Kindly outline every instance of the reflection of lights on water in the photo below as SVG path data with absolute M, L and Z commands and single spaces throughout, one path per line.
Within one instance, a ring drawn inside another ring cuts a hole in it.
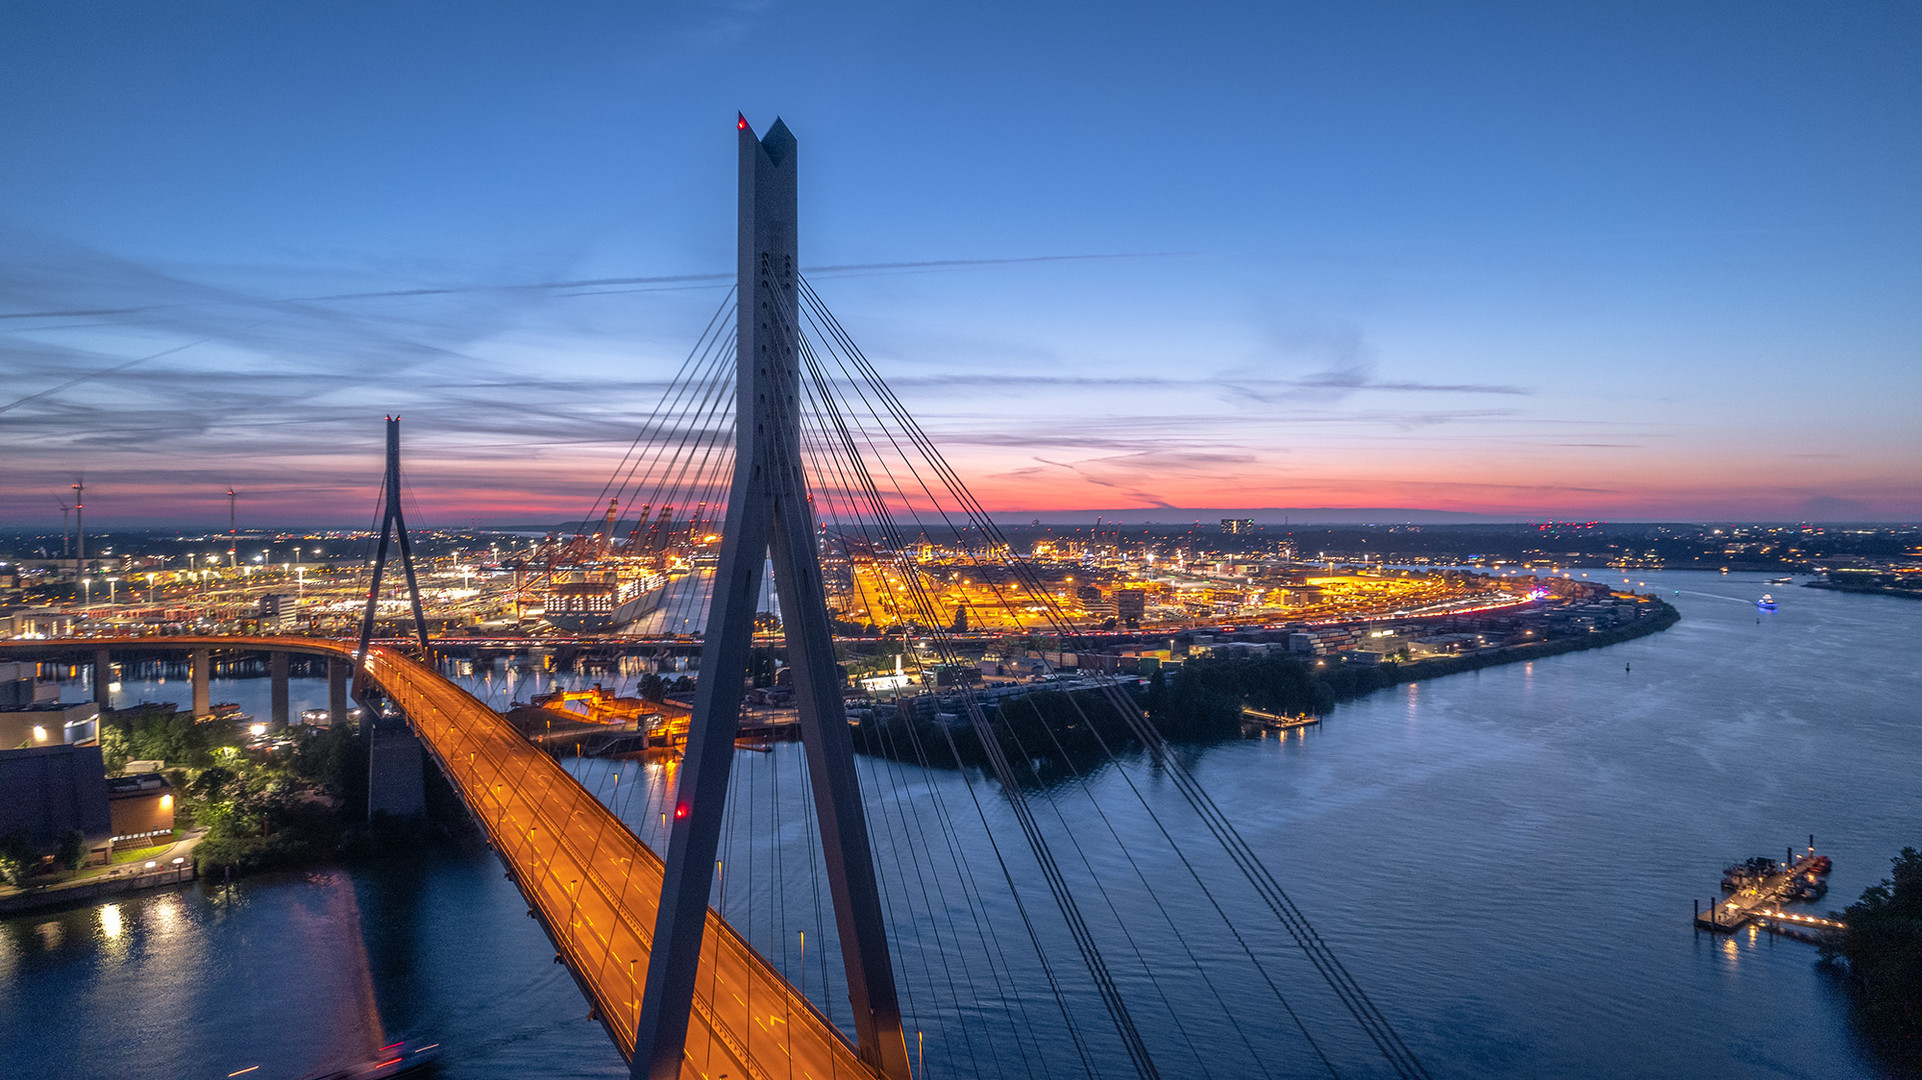
M 118 938 L 124 931 L 120 908 L 117 904 L 107 904 L 100 909 L 101 927 L 103 935 L 110 940 Z
M 181 918 L 178 899 L 167 897 L 154 904 L 150 909 L 153 923 L 158 930 L 170 933 L 178 928 Z

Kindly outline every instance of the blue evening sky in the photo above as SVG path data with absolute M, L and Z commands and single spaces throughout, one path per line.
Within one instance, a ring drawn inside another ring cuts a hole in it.
M 582 510 L 722 295 L 710 283 L 568 290 L 508 288 L 559 281 L 728 272 L 733 264 L 735 110 L 763 130 L 781 115 L 801 140 L 804 265 L 1110 257 L 815 275 L 822 293 L 995 509 L 1412 506 L 1514 517 L 1922 519 L 1922 6 L 1911 4 L 1609 4 L 85 3 L 12 1 L 0 9 L 0 321 L 0 522 L 50 525 L 75 473 L 88 477 L 90 522 L 212 521 L 239 485 L 265 522 L 354 524 L 373 499 L 382 413 L 407 416 L 411 483 L 431 520 L 547 520 Z M 423 288 L 461 290 L 428 296 L 318 301 L 300 298 Z

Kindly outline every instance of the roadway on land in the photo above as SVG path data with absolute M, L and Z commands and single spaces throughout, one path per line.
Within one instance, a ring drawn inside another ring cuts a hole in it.
M 375 646 L 366 661 L 367 674 L 407 717 L 486 832 L 624 1056 L 631 1056 L 663 874 L 662 860 L 552 758 L 523 739 L 499 714 L 446 679 L 397 650 Z M 682 1075 L 689 1080 L 801 1078 L 805 1080 L 871 1079 L 877 1076 L 832 1025 L 710 908 Z M 274 649 L 352 658 L 352 646 L 320 639 L 292 637 L 108 638 L 0 643 L 0 654 L 42 655 L 94 649 Z

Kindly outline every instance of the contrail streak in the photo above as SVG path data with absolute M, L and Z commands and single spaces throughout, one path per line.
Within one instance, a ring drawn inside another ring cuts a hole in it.
M 176 346 L 148 355 L 125 361 L 116 365 L 83 374 L 55 386 L 23 397 L 0 406 L 0 413 L 4 413 L 20 406 L 55 394 L 84 382 L 119 372 L 138 364 L 192 348 L 213 341 L 215 337 L 207 337 L 199 340 Z
M 84 373 L 57 385 L 22 397 L 0 406 L 0 413 L 4 413 L 23 405 L 55 394 L 82 383 L 122 371 L 136 365 L 177 353 L 217 340 L 222 335 L 210 335 L 199 339 L 93 371 Z M 242 333 L 274 321 L 281 316 L 275 316 L 255 322 L 243 328 Z
M 163 304 L 110 308 L 82 308 L 0 313 L 0 320 L 100 316 L 134 314 L 183 307 L 256 303 L 269 304 L 312 303 L 449 295 L 479 292 L 590 289 L 620 286 L 643 286 L 732 280 L 734 273 L 704 273 L 677 275 L 583 279 L 551 282 L 442 287 L 344 293 L 255 301 L 237 299 L 186 304 Z M 1179 253 L 1110 253 L 1098 254 L 1054 255 L 984 259 L 958 259 L 803 267 L 803 272 L 813 274 L 977 267 L 1071 261 L 1165 258 Z

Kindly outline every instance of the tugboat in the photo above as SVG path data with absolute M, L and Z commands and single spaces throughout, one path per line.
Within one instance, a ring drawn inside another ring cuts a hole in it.
M 1777 609 L 1777 605 L 1771 594 L 1766 593 L 1756 602 L 1759 609 L 1769 611 L 1773 611 Z

